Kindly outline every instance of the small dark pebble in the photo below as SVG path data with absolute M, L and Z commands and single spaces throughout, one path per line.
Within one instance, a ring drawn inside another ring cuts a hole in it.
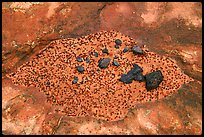
M 132 52 L 135 54 L 143 54 L 143 53 L 142 49 L 138 46 L 133 46 L 132 48 Z
M 109 58 L 102 58 L 104 59 L 100 59 L 98 63 L 98 66 L 102 69 L 107 68 L 110 63 L 111 59 Z
M 122 43 L 123 42 L 119 39 L 116 39 L 115 41 L 116 45 L 121 45 Z
M 74 76 L 74 81 L 73 79 L 72 84 L 76 84 L 78 81 L 78 77 Z
M 156 70 L 158 71 L 155 71 L 145 75 L 146 83 L 146 87 L 147 91 L 157 88 L 162 81 L 163 80 L 163 76 L 161 71 L 160 70 Z
M 115 66 L 120 66 L 120 64 L 115 60 L 113 60 L 112 64 Z
M 126 46 L 123 50 L 124 53 L 128 51 L 130 49 L 127 47 Z
M 78 66 L 76 67 L 78 71 L 78 72 L 83 73 L 84 71 L 84 67 L 82 66 Z
M 102 51 L 104 53 L 109 54 L 108 51 L 109 50 L 105 47 Z
M 116 43 L 115 48 L 118 49 L 119 49 L 120 45 L 117 45 Z
M 98 57 L 98 53 L 96 52 L 95 52 L 92 54 L 96 57 Z
M 81 57 L 77 56 L 76 59 L 78 62 L 83 62 L 83 59 Z
M 90 60 L 87 56 L 86 61 L 86 63 L 90 63 Z

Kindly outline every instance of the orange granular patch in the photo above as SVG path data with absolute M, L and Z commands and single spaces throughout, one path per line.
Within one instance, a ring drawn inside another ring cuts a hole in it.
M 133 45 L 138 44 L 133 39 L 118 32 L 114 31 L 103 31 L 76 39 L 65 39 L 54 41 L 47 46 L 28 62 L 19 67 L 16 72 L 9 75 L 9 77 L 13 79 L 14 84 L 28 86 L 34 86 L 39 88 L 41 92 L 43 92 L 47 95 L 48 101 L 55 105 L 59 106 L 60 111 L 70 116 L 91 116 L 99 119 L 103 119 L 109 121 L 115 121 L 124 118 L 128 112 L 128 109 L 133 108 L 137 102 L 138 103 L 157 100 L 170 95 L 175 92 L 184 84 L 194 80 L 181 72 L 181 71 L 174 61 L 156 54 L 143 47 L 144 55 L 135 55 L 130 51 L 123 53 L 124 47 L 129 47 L 130 50 Z M 142 67 L 144 75 L 155 70 L 161 70 L 164 77 L 158 88 L 148 91 L 145 89 L 145 82 L 134 81 L 130 84 L 125 84 L 118 80 L 123 73 L 127 73 L 132 68 L 135 63 Z M 100 69 L 98 66 L 98 61 L 103 58 L 111 58 L 111 62 L 106 69 Z M 122 39 L 122 44 L 119 49 L 115 49 L 115 39 Z M 117 60 L 121 66 L 117 67 L 111 64 L 115 55 L 118 56 Z M 79 73 L 75 67 L 79 65 L 83 66 L 85 70 L 83 73 Z M 71 84 L 75 76 L 79 77 L 77 84 Z M 76 57 L 78 56 L 82 57 L 84 61 L 82 62 L 77 62 Z M 110 54 L 106 54 L 101 51 L 106 47 Z M 90 58 L 90 64 L 85 62 L 86 57 Z M 94 52 L 98 52 L 98 57 L 94 57 Z

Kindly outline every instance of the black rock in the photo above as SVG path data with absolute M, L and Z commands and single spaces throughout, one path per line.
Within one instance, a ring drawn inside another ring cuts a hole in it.
M 86 63 L 90 63 L 90 60 L 87 56 L 86 61 Z
M 113 60 L 112 64 L 115 66 L 120 66 L 120 64 L 115 60 Z
M 74 76 L 74 81 L 73 79 L 72 84 L 76 84 L 78 81 L 78 77 Z
M 132 52 L 135 54 L 143 54 L 143 53 L 142 49 L 138 46 L 133 46 L 132 48 Z
M 83 59 L 81 57 L 77 56 L 76 59 L 78 62 L 83 62 Z
M 115 41 L 116 45 L 121 45 L 122 43 L 123 42 L 119 39 L 116 39 Z
M 128 51 L 130 49 L 127 47 L 126 46 L 123 50 L 124 53 Z
M 78 66 L 76 67 L 78 71 L 78 72 L 83 73 L 84 71 L 84 67 L 82 66 Z
M 134 79 L 134 75 L 129 75 L 131 74 L 127 75 L 129 74 L 122 74 L 120 80 L 119 78 L 120 81 L 126 83 L 124 84 L 128 84 L 132 83 L 133 79 Z
M 116 43 L 115 48 L 118 49 L 119 49 L 120 45 L 117 45 Z
M 109 50 L 105 47 L 102 51 L 104 53 L 109 54 L 108 51 Z
M 143 72 L 142 68 L 138 65 L 136 64 L 134 64 L 133 67 L 127 74 L 133 74 L 134 75 L 138 73 Z
M 141 82 L 145 80 L 145 79 L 142 73 L 136 73 L 138 74 L 134 75 L 134 80 L 140 81 Z
M 141 72 L 143 72 L 142 68 L 136 64 L 135 63 L 129 72 L 126 73 L 128 74 L 122 74 L 121 79 L 120 77 L 120 81 L 121 81 L 127 84 L 132 83 L 133 80 L 144 81 L 144 77 Z
M 96 52 L 95 52 L 92 54 L 96 57 L 98 57 L 98 53 Z
M 160 70 L 156 70 L 158 71 L 155 71 L 145 75 L 146 83 L 146 87 L 147 91 L 157 88 L 162 81 L 163 80 L 163 76 Z
M 100 59 L 98 63 L 98 66 L 102 69 L 107 68 L 110 63 L 111 59 L 109 58 L 102 58 L 104 59 Z

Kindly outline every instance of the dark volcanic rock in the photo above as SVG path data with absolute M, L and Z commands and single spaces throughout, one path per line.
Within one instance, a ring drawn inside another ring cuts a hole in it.
M 143 53 L 142 49 L 138 46 L 133 46 L 132 48 L 132 52 L 135 54 L 143 54 Z
M 109 58 L 102 58 L 104 59 L 100 59 L 98 63 L 98 66 L 103 69 L 108 67 L 108 66 L 110 63 L 111 59 Z
M 128 84 L 132 83 L 133 80 L 144 81 L 144 77 L 141 72 L 143 72 L 142 68 L 136 64 L 134 64 L 132 69 L 128 72 L 126 73 L 128 74 L 122 74 L 121 79 L 120 77 L 120 81 L 124 82 L 124 83 Z
M 115 66 L 120 66 L 120 64 L 115 60 L 113 60 L 112 64 Z
M 123 50 L 124 53 L 128 51 L 130 49 L 127 47 L 126 46 Z
M 81 57 L 77 56 L 76 59 L 78 62 L 83 62 L 83 59 Z
M 155 71 L 145 75 L 146 83 L 146 87 L 147 91 L 157 88 L 162 81 L 163 80 L 163 76 L 160 70 L 156 70 L 158 71 Z
M 116 39 L 115 41 L 116 45 L 121 45 L 122 43 L 123 42 L 119 39 Z
M 76 67 L 78 71 L 78 72 L 83 73 L 84 71 L 84 67 L 82 66 L 78 66 Z
M 105 48 L 101 51 L 104 53 L 109 54 L 108 51 L 108 50 L 109 49 Z
M 78 81 L 78 77 L 74 76 L 74 81 L 73 79 L 72 84 L 76 84 Z

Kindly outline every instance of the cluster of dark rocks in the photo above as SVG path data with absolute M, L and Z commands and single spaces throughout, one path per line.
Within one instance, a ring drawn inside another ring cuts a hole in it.
M 136 64 L 134 64 L 132 69 L 128 72 L 126 73 L 128 74 L 122 74 L 121 79 L 120 77 L 120 81 L 125 82 L 123 83 L 128 84 L 132 83 L 133 80 L 144 81 L 144 76 L 142 74 L 143 71 L 141 67 Z
M 160 70 L 154 71 L 145 75 L 145 77 L 142 73 L 143 71 L 141 67 L 136 64 L 134 64 L 132 69 L 126 74 L 122 74 L 121 78 L 119 80 L 126 84 L 128 84 L 132 83 L 133 80 L 136 80 L 141 82 L 146 81 L 146 87 L 147 91 L 157 88 L 162 81 L 163 80 L 163 76 L 161 71 Z
M 127 74 L 122 74 L 120 79 L 119 80 L 124 83 L 127 84 L 133 83 L 131 82 L 134 80 L 136 80 L 141 82 L 146 81 L 146 87 L 147 91 L 157 88 L 162 81 L 163 80 L 163 76 L 161 71 L 159 70 L 146 74 L 145 76 L 142 74 L 143 70 L 138 64 L 134 64 L 130 71 L 127 72 Z M 109 58 L 103 58 L 98 61 L 98 67 L 102 69 L 104 69 L 108 67 L 111 61 L 111 59 Z M 133 53 L 134 54 L 141 55 L 144 53 L 140 46 L 134 45 L 131 50 Z M 116 39 L 115 42 L 115 48 L 119 49 L 122 43 L 123 42 L 119 39 Z M 117 59 L 115 56 L 112 62 L 112 65 L 117 67 L 120 66 L 120 65 L 116 59 Z M 77 66 L 76 68 L 78 72 L 83 73 L 84 71 L 84 67 L 82 66 Z M 106 48 L 102 49 L 102 52 L 106 54 L 109 54 L 109 52 L 107 48 L 105 47 Z M 78 77 L 74 77 L 74 79 L 71 83 L 76 84 L 78 80 Z M 75 59 L 79 62 L 83 62 L 83 59 L 79 56 Z M 126 47 L 123 49 L 123 53 L 125 53 L 129 51 L 129 49 L 130 48 Z M 86 63 L 90 63 L 90 59 L 88 57 L 85 59 Z M 95 52 L 92 54 L 96 57 L 98 57 L 98 53 L 96 52 Z

